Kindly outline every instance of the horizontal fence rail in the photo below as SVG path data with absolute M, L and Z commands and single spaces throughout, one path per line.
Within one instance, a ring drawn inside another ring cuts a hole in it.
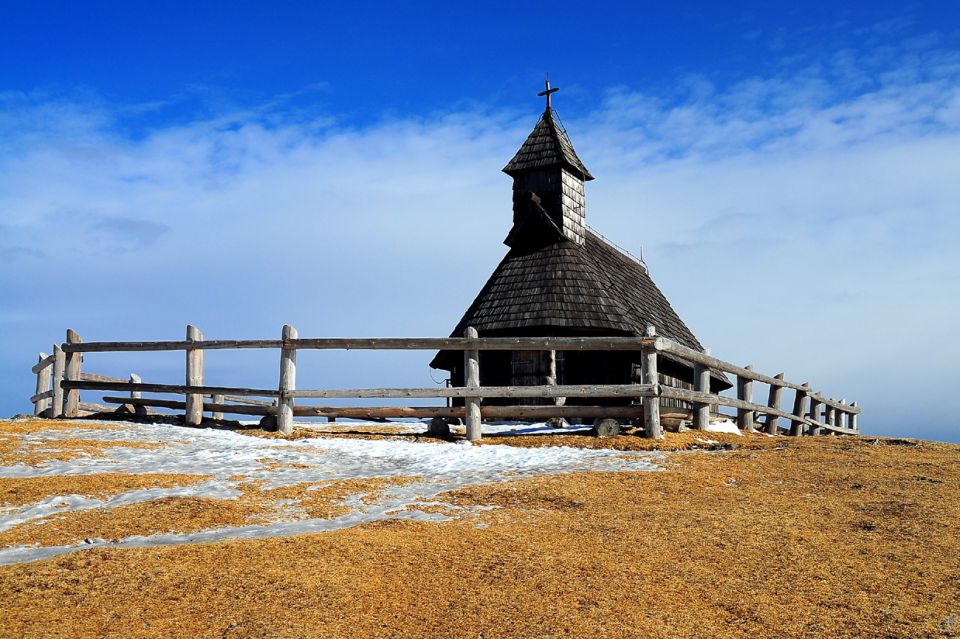
M 275 340 L 217 340 L 133 342 L 97 342 L 64 344 L 63 349 L 66 353 L 172 351 L 181 350 L 264 349 L 288 348 L 298 350 L 522 350 L 546 350 L 605 351 L 642 350 L 646 341 L 642 338 L 628 337 L 545 337 L 508 337 L 464 338 L 335 338 Z
M 67 340 L 50 355 L 41 353 L 30 371 L 37 376 L 36 392 L 31 398 L 36 416 L 73 418 L 87 413 L 121 410 L 143 415 L 149 407 L 184 411 L 187 424 L 201 425 L 204 412 L 219 420 L 224 414 L 253 415 L 275 419 L 280 432 L 291 433 L 295 416 L 360 419 L 432 418 L 465 420 L 468 439 L 480 438 L 480 419 L 524 419 L 577 418 L 641 420 L 646 437 L 662 438 L 661 410 L 689 415 L 695 429 L 708 429 L 709 416 L 721 406 L 736 409 L 737 425 L 743 430 L 779 433 L 781 418 L 790 423 L 782 429 L 790 435 L 858 434 L 859 407 L 813 391 L 808 383 L 798 384 L 784 379 L 784 373 L 771 376 L 722 360 L 659 335 L 651 325 L 643 337 L 481 337 L 470 327 L 463 337 L 435 338 L 300 338 L 294 328 L 285 325 L 280 340 L 206 340 L 197 327 L 187 326 L 187 340 L 173 341 L 83 342 L 74 330 L 67 330 Z M 300 350 L 443 350 L 464 352 L 464 385 L 455 387 L 405 388 L 296 389 L 296 353 Z M 544 384 L 523 386 L 481 386 L 479 372 L 479 351 L 546 350 L 554 362 L 556 351 L 628 351 L 640 353 L 642 384 L 557 385 L 553 367 Z M 203 352 L 229 349 L 280 349 L 280 380 L 276 390 L 205 385 Z M 127 379 L 80 371 L 84 353 L 185 351 L 185 384 L 144 383 L 135 373 Z M 463 406 L 388 406 L 366 407 L 298 405 L 296 399 L 462 399 Z M 663 384 L 657 370 L 659 356 L 693 368 L 693 390 Z M 710 389 L 711 372 L 735 375 L 737 397 L 728 397 Z M 565 405 L 566 398 L 617 398 L 629 400 L 628 405 L 612 406 Z M 553 405 L 483 405 L 483 399 L 553 399 Z M 80 391 L 122 392 L 102 398 L 106 405 L 80 402 Z M 758 404 L 753 398 L 753 382 L 769 386 L 768 402 Z M 694 408 L 687 413 L 680 409 L 659 406 L 664 399 L 686 402 Z M 781 407 L 783 390 L 795 392 L 791 410 Z M 182 395 L 183 400 L 142 397 L 143 393 Z
M 414 388 L 348 389 L 314 390 L 297 390 L 288 392 L 288 396 L 296 398 L 460 398 L 469 397 L 492 398 L 548 398 L 571 397 L 652 397 L 657 395 L 658 389 L 652 385 L 565 385 L 468 387 Z

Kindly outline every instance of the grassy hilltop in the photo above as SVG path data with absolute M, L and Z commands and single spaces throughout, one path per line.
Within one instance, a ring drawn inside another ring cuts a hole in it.
M 733 450 L 666 453 L 652 458 L 662 471 L 608 470 L 508 475 L 493 483 L 476 482 L 414 503 L 406 509 L 446 516 L 437 521 L 386 518 L 343 529 L 245 540 L 122 548 L 106 546 L 0 567 L 0 636 L 307 637 L 930 637 L 949 636 L 960 602 L 960 446 L 917 441 L 837 437 L 802 438 L 687 433 L 667 435 L 666 449 L 731 443 Z M 424 477 L 356 478 L 275 486 L 262 477 L 240 479 L 238 494 L 231 497 L 185 494 L 51 515 L 0 530 L 0 547 L 67 545 L 176 531 L 182 533 L 268 521 L 279 516 L 276 503 L 294 504 L 311 518 L 335 518 L 390 494 L 402 495 Z M 74 432 L 75 423 L 0 422 L 0 466 L 50 469 L 110 455 L 157 455 L 167 443 L 134 438 L 122 425 L 101 425 Z M 106 472 L 71 476 L 47 471 L 26 477 L 0 477 L 1 513 L 70 493 L 106 499 L 140 489 L 187 490 L 209 480 L 198 466 L 196 473 Z M 498 455 L 508 445 L 605 447 L 611 461 L 651 442 L 628 436 L 605 439 L 559 435 L 492 438 L 470 454 Z M 378 425 L 347 436 L 369 444 L 397 434 Z M 264 472 L 298 472 L 297 463 L 263 459 Z M 344 438 L 334 426 L 323 438 Z M 282 443 L 286 452 L 308 439 Z M 31 436 L 40 428 L 52 433 L 46 438 Z

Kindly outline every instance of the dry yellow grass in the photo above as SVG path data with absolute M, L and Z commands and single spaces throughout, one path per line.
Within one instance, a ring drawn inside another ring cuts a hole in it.
M 646 439 L 632 434 L 601 438 L 571 430 L 567 433 L 536 435 L 527 434 L 517 435 L 507 433 L 487 434 L 477 443 L 481 445 L 507 445 L 521 447 L 545 447 L 554 446 L 631 451 L 662 450 L 669 451 L 729 447 L 748 447 L 752 448 L 772 446 L 783 438 L 772 438 L 762 434 L 740 435 L 721 433 L 689 431 L 682 433 L 667 432 L 663 440 Z M 335 424 L 336 428 L 317 429 L 298 427 L 289 435 L 253 429 L 237 430 L 240 434 L 268 439 L 281 439 L 296 440 L 314 438 L 339 438 L 371 440 L 441 441 L 423 433 L 404 433 L 395 424 L 371 425 Z M 450 437 L 453 441 L 466 439 L 461 432 Z
M 347 513 L 352 509 L 340 503 L 350 495 L 360 495 L 363 503 L 373 503 L 386 488 L 416 481 L 419 477 L 389 477 L 330 481 L 317 484 L 298 484 L 262 491 L 262 482 L 243 483 L 241 499 L 216 499 L 197 497 L 167 497 L 113 508 L 64 512 L 17 525 L 0 533 L 0 548 L 16 546 L 51 546 L 81 544 L 86 539 L 95 538 L 113 541 L 136 535 L 145 536 L 163 533 L 186 533 L 274 520 L 278 518 L 278 500 L 288 500 L 302 509 L 307 517 L 330 519 Z M 108 475 L 92 475 L 91 487 L 108 486 L 102 489 L 122 492 L 119 487 L 135 485 L 129 478 L 138 476 L 115 476 L 116 482 L 112 486 Z M 42 498 L 56 493 L 41 494 L 43 482 L 29 490 Z M 168 485 L 176 485 L 175 476 L 169 476 Z M 151 485 L 145 479 L 140 485 Z
M 79 438 L 37 438 L 25 440 L 18 437 L 0 436 L 0 465 L 10 465 L 21 464 L 31 466 L 39 466 L 50 461 L 68 461 L 82 457 L 94 457 L 103 456 L 106 450 L 117 447 L 151 449 L 160 447 L 162 444 L 150 442 L 122 441 L 96 441 Z
M 596 449 L 608 449 L 626 451 L 651 451 L 655 450 L 670 451 L 731 447 L 744 448 L 759 448 L 775 446 L 777 442 L 782 442 L 783 438 L 772 438 L 761 434 L 739 435 L 724 433 L 690 431 L 682 433 L 666 432 L 663 440 L 648 439 L 635 435 L 623 435 L 601 438 L 586 434 L 564 433 L 549 435 L 520 435 L 498 434 L 484 437 L 479 443 L 486 445 L 498 444 L 522 447 L 566 446 L 570 447 Z
M 209 477 L 201 475 L 175 474 L 147 474 L 104 473 L 88 475 L 42 476 L 22 478 L 0 478 L 0 505 L 9 506 L 33 503 L 52 496 L 74 494 L 103 498 L 118 494 L 133 489 L 182 486 L 195 484 Z
M 116 540 L 135 535 L 148 535 L 161 533 L 192 532 L 220 527 L 241 525 L 263 513 L 263 509 L 246 501 L 192 497 L 166 497 L 149 501 L 126 505 L 108 510 L 86 510 L 54 515 L 39 522 L 26 522 L 0 533 L 0 547 L 37 545 L 50 546 L 78 544 L 89 538 Z
M 460 490 L 447 496 L 450 504 L 494 504 L 500 507 L 446 523 L 388 521 L 330 533 L 252 541 L 127 550 L 94 550 L 34 563 L 0 568 L 0 636 L 99 637 L 556 637 L 936 637 L 943 618 L 960 613 L 960 448 L 948 445 L 873 445 L 860 438 L 772 439 L 724 454 L 688 453 L 673 456 L 665 473 L 583 473 L 536 478 Z
M 0 425 L 0 431 L 9 434 L 31 434 L 46 431 L 60 431 L 67 430 L 71 431 L 84 430 L 127 430 L 133 427 L 120 423 L 103 423 L 81 420 L 60 420 L 32 419 L 29 420 L 3 421 Z

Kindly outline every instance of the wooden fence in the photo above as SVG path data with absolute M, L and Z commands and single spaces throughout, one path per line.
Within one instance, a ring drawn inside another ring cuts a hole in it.
M 36 394 L 31 398 L 37 416 L 75 418 L 86 413 L 110 410 L 117 404 L 135 412 L 155 407 L 184 411 L 186 424 L 200 426 L 205 411 L 220 419 L 225 414 L 274 416 L 281 433 L 292 433 L 294 418 L 308 416 L 363 419 L 456 417 L 465 421 L 468 440 L 479 440 L 481 419 L 609 418 L 642 420 L 646 437 L 663 438 L 659 407 L 665 400 L 683 400 L 693 404 L 692 424 L 695 429 L 707 429 L 710 414 L 722 407 L 736 408 L 737 427 L 750 432 L 758 428 L 774 435 L 780 431 L 779 419 L 790 422 L 782 428 L 788 435 L 858 434 L 859 407 L 812 391 L 810 385 L 787 382 L 782 373 L 771 377 L 724 361 L 656 335 L 654 327 L 648 327 L 645 337 L 478 337 L 475 329 L 468 328 L 463 338 L 300 338 L 292 326 L 284 326 L 280 340 L 205 340 L 198 328 L 188 325 L 185 341 L 121 342 L 83 342 L 76 332 L 68 329 L 66 341 L 49 356 L 42 354 L 32 370 L 37 376 Z M 296 388 L 296 362 L 298 350 L 458 350 L 464 352 L 465 386 L 422 388 L 302 389 Z M 543 386 L 480 386 L 479 354 L 483 350 L 602 351 L 641 351 L 643 384 L 558 385 L 551 379 Z M 209 386 L 204 384 L 204 351 L 228 349 L 280 349 L 279 387 L 268 389 Z M 185 383 L 181 385 L 145 383 L 135 374 L 125 379 L 81 372 L 84 353 L 185 351 Z M 296 400 L 324 398 L 462 399 L 464 406 L 370 407 L 299 405 Z M 483 398 L 630 398 L 631 406 L 514 405 L 483 406 Z M 694 368 L 693 390 L 670 387 L 659 383 L 658 358 L 663 355 Z M 737 397 L 726 397 L 710 390 L 711 370 L 736 375 Z M 117 392 L 124 396 L 104 396 L 108 405 L 81 403 L 80 391 Z M 763 405 L 752 400 L 755 381 L 769 386 L 768 401 Z M 792 410 L 780 408 L 784 389 L 795 392 Z M 184 401 L 143 397 L 143 393 L 184 395 Z

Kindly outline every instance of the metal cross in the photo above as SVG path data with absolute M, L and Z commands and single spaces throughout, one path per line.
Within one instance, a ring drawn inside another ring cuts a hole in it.
M 546 96 L 546 107 L 548 111 L 552 108 L 551 103 L 551 94 L 559 90 L 559 87 L 551 88 L 550 81 L 548 76 L 545 82 L 546 89 L 537 95 L 541 97 Z

